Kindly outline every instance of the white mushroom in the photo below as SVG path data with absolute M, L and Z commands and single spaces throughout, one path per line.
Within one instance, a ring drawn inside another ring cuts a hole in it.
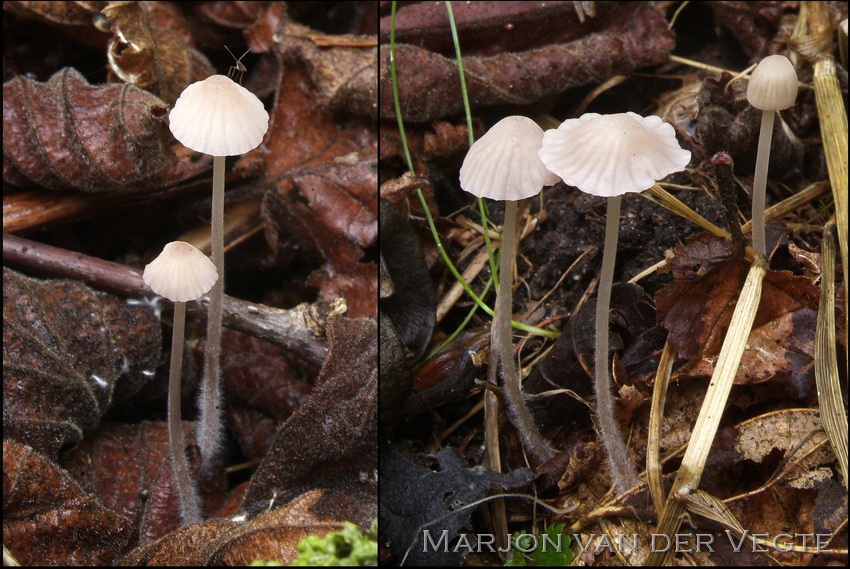
M 144 268 L 143 280 L 154 292 L 175 302 L 170 365 L 168 410 L 169 433 L 172 459 L 172 468 L 179 496 L 182 520 L 185 525 L 200 519 L 199 498 L 190 477 L 185 451 L 180 410 L 180 400 L 185 324 L 186 302 L 197 299 L 208 292 L 219 278 L 214 264 L 199 250 L 190 244 L 178 241 L 167 244 L 160 255 Z
M 747 91 L 747 99 L 752 106 L 763 111 L 762 115 L 753 185 L 752 230 L 753 247 L 763 255 L 766 255 L 765 228 L 764 218 L 766 195 L 766 184 L 773 127 L 776 111 L 787 109 L 794 105 L 798 89 L 797 75 L 793 65 L 787 58 L 781 55 L 771 55 L 761 61 L 751 75 Z
M 523 398 L 518 374 L 513 364 L 511 334 L 512 263 L 514 254 L 517 201 L 538 194 L 544 185 L 553 185 L 559 178 L 548 171 L 537 156 L 543 134 L 542 130 L 533 120 L 520 116 L 510 116 L 497 123 L 470 148 L 460 170 L 460 185 L 466 191 L 480 197 L 506 201 L 500 253 L 499 283 L 494 321 L 491 334 L 491 366 L 497 366 L 500 360 L 504 376 L 506 400 L 510 417 L 520 436 L 526 451 L 541 463 L 552 457 L 553 453 L 540 434 Z
M 625 193 L 643 191 L 668 174 L 684 169 L 690 160 L 691 153 L 679 147 L 673 127 L 654 116 L 645 117 L 629 112 L 621 114 L 603 115 L 588 113 L 576 119 L 566 120 L 556 129 L 546 131 L 539 155 L 544 164 L 567 183 L 587 193 L 607 197 L 607 220 L 596 312 L 595 383 L 600 434 L 606 449 L 615 487 L 620 492 L 625 492 L 635 476 L 619 426 L 616 421 L 608 367 L 609 308 L 616 253 L 621 196 Z
M 213 155 L 213 188 L 211 222 L 212 259 L 220 278 L 212 292 L 209 307 L 204 373 L 201 392 L 200 417 L 198 424 L 198 442 L 201 449 L 202 465 L 208 466 L 219 445 L 222 430 L 220 394 L 218 385 L 224 287 L 224 173 L 226 156 L 243 154 L 255 148 L 261 143 L 268 128 L 269 116 L 262 103 L 254 94 L 224 75 L 214 75 L 204 80 L 191 84 L 183 91 L 169 115 L 171 131 L 180 142 L 195 151 Z

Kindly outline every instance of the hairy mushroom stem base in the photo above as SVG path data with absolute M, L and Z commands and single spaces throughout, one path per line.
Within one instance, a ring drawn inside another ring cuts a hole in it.
M 606 230 L 603 251 L 603 259 L 596 307 L 595 382 L 597 401 L 597 417 L 601 436 L 606 452 L 615 488 L 619 493 L 624 493 L 628 488 L 628 484 L 637 478 L 629 461 L 627 451 L 620 429 L 615 417 L 611 383 L 608 366 L 609 340 L 609 313 L 617 246 L 621 196 L 607 197 Z
M 776 113 L 775 111 L 763 111 L 762 115 L 754 176 L 752 206 L 752 236 L 753 248 L 766 256 L 765 219 L 766 183 L 769 163 L 769 159 L 774 121 Z
M 511 337 L 512 293 L 512 264 L 514 255 L 517 208 L 517 201 L 506 200 L 505 205 L 505 214 L 501 239 L 500 254 L 499 283 L 491 342 L 491 358 L 498 357 L 490 364 L 496 366 L 500 360 L 504 378 L 505 396 L 509 417 L 520 435 L 523 447 L 533 458 L 541 464 L 551 458 L 554 454 L 541 435 L 525 402 L 521 389 L 519 377 L 513 363 L 513 353 Z
M 172 461 L 172 469 L 177 488 L 180 503 L 181 519 L 184 525 L 200 520 L 200 511 L 197 494 L 190 478 L 188 463 L 186 458 L 181 416 L 181 385 L 185 324 L 186 302 L 175 302 L 169 381 L 168 414 L 168 424 Z
M 200 416 L 197 431 L 197 439 L 200 447 L 202 470 L 207 468 L 218 449 L 223 428 L 221 416 L 221 399 L 219 378 L 222 329 L 222 306 L 224 294 L 224 173 L 226 157 L 222 156 L 215 156 L 213 162 L 213 188 L 211 222 L 211 258 L 220 277 L 210 292 L 204 371 L 200 401 Z

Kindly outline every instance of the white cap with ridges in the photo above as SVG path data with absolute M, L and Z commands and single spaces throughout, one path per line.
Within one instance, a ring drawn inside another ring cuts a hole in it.
M 509 116 L 496 123 L 490 130 L 475 142 L 468 152 L 461 167 L 459 175 L 461 188 L 478 197 L 515 201 L 536 195 L 541 191 L 541 187 L 556 184 L 559 178 L 547 170 L 537 155 L 543 136 L 543 131 L 535 122 L 525 116 Z
M 656 182 L 669 174 L 683 170 L 691 159 L 691 153 L 681 148 L 676 138 L 674 128 L 656 116 L 643 117 L 633 112 L 603 115 L 588 112 L 577 119 L 567 119 L 558 128 L 545 131 L 539 157 L 547 168 L 562 178 L 564 182 L 587 193 L 608 197 L 646 190 Z
M 269 116 L 260 100 L 251 92 L 224 75 L 214 75 L 204 80 L 191 84 L 183 91 L 169 115 L 170 129 L 177 140 L 190 149 L 214 156 L 230 156 L 243 154 L 259 146 L 268 128 Z
M 143 275 L 144 282 L 157 294 L 175 302 L 185 302 L 197 299 L 211 290 L 218 279 L 218 274 L 212 261 L 198 249 L 189 243 L 178 241 L 167 244 L 159 256 L 146 266 Z
M 780 55 L 771 55 L 764 58 L 752 72 L 747 91 L 747 99 L 752 106 L 763 111 L 778 111 L 787 109 L 794 105 L 798 89 L 798 80 L 794 66 L 787 57 Z

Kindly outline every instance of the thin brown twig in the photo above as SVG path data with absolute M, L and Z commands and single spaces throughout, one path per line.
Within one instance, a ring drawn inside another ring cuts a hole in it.
M 327 353 L 326 343 L 322 337 L 328 316 L 345 313 L 345 301 L 341 299 L 331 302 L 304 303 L 292 309 L 284 310 L 225 296 L 224 301 L 224 323 L 227 327 L 267 341 L 284 348 L 304 361 L 317 367 L 321 365 Z M 128 297 L 148 297 L 153 294 L 143 281 L 140 270 L 94 257 L 40 243 L 9 234 L 3 234 L 3 263 L 11 267 L 53 278 L 66 278 L 84 281 L 96 289 Z M 187 310 L 194 318 L 205 318 L 208 295 L 199 300 L 187 303 Z

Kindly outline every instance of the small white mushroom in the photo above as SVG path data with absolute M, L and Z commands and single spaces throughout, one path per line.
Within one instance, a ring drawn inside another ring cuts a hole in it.
M 681 148 L 671 125 L 654 116 L 646 117 L 628 112 L 620 114 L 604 115 L 588 113 L 576 119 L 565 120 L 557 129 L 546 131 L 539 154 L 544 164 L 568 184 L 590 194 L 606 197 L 607 205 L 606 229 L 596 309 L 595 384 L 600 435 L 606 450 L 615 488 L 622 493 L 635 478 L 624 441 L 614 414 L 614 405 L 608 368 L 610 299 L 616 255 L 621 195 L 646 190 L 666 175 L 685 169 L 692 154 Z
M 510 417 L 520 435 L 525 450 L 542 464 L 554 454 L 539 432 L 522 395 L 518 374 L 513 364 L 511 334 L 512 263 L 514 254 L 517 201 L 538 194 L 544 185 L 552 185 L 558 181 L 558 177 L 549 172 L 537 156 L 543 135 L 542 129 L 531 119 L 521 116 L 509 116 L 496 123 L 489 131 L 475 142 L 467 153 L 460 171 L 460 185 L 466 191 L 479 197 L 506 201 L 500 254 L 499 282 L 495 314 L 491 335 L 491 366 L 497 366 L 500 360 L 504 376 L 506 400 Z
M 757 66 L 751 75 L 747 91 L 747 99 L 752 106 L 762 111 L 762 115 L 753 185 L 752 230 L 753 247 L 762 254 L 766 254 L 764 218 L 766 195 L 766 184 L 773 127 L 776 111 L 784 110 L 794 105 L 798 89 L 797 75 L 793 65 L 788 58 L 781 55 L 772 55 L 763 59 Z
M 204 80 L 191 84 L 183 91 L 169 115 L 171 131 L 178 140 L 192 150 L 213 155 L 213 185 L 211 223 L 212 260 L 220 277 L 212 292 L 209 304 L 204 372 L 201 393 L 201 413 L 198 425 L 198 441 L 201 451 L 202 464 L 207 467 L 218 448 L 223 427 L 221 418 L 220 391 L 218 385 L 224 287 L 224 201 L 225 156 L 242 154 L 259 146 L 268 128 L 269 116 L 260 100 L 252 93 L 226 76 L 214 75 Z
M 262 103 L 254 94 L 224 75 L 213 75 L 204 80 L 191 84 L 182 92 L 169 115 L 170 129 L 177 140 L 190 149 L 214 156 L 224 156 L 241 155 L 259 146 L 268 128 L 269 116 Z
M 200 250 L 188 243 L 178 241 L 167 244 L 160 255 L 144 268 L 143 280 L 154 292 L 175 302 L 173 331 L 172 336 L 168 408 L 169 435 L 174 476 L 180 501 L 182 521 L 184 525 L 200 519 L 199 499 L 190 477 L 185 451 L 180 411 L 180 400 L 185 324 L 186 302 L 197 299 L 208 292 L 219 278 L 215 266 Z
M 146 266 L 143 275 L 143 280 L 154 292 L 174 302 L 185 302 L 198 299 L 212 288 L 218 278 L 215 266 L 206 255 L 189 243 L 177 241 L 167 244 L 160 255 L 156 259 Z

